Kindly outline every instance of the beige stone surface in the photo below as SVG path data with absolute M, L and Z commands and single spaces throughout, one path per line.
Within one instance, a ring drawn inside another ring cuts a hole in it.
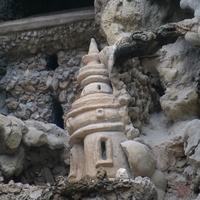
M 185 32 L 184 38 L 189 44 L 195 46 L 199 46 L 200 44 L 200 27 L 199 29 L 200 25 L 200 16 L 195 16 L 195 17 L 191 19 L 187 19 L 180 22 L 179 21 L 180 26 L 183 30 L 185 29 L 186 34 Z
M 118 180 L 123 179 L 128 179 L 129 177 L 125 168 L 121 168 L 117 171 L 115 179 L 116 178 L 117 180 L 120 179 Z
M 109 1 L 103 12 L 101 19 L 101 27 L 103 31 L 106 36 L 107 40 L 110 45 L 114 44 L 122 35 L 124 36 L 127 34 L 129 34 L 128 31 L 137 29 L 139 20 L 140 20 L 140 15 L 139 13 L 140 11 L 135 1 L 130 1 L 130 2 L 123 0 L 125 1 L 116 0 L 118 1 L 112 0 L 110 1 Z M 138 17 L 135 16 L 138 14 Z M 134 8 L 134 10 L 131 9 Z
M 198 95 L 195 90 L 189 88 L 185 88 L 184 91 L 183 91 L 176 89 L 167 89 L 165 95 L 163 95 L 160 99 L 160 101 L 162 109 L 169 120 L 176 121 L 187 119 L 192 119 L 198 117 L 200 113 L 199 108 L 198 99 Z
M 20 147 L 15 153 L 10 155 L 8 154 L 0 155 L 0 168 L 3 174 L 7 177 L 12 177 L 10 176 L 15 175 L 17 176 L 21 173 L 23 169 L 23 165 L 22 165 L 24 157 L 25 157 L 25 153 L 23 147 Z
M 159 170 L 156 169 L 151 177 L 151 181 L 155 184 L 158 194 L 158 199 L 160 200 L 165 198 L 165 193 L 167 186 L 167 180 L 164 174 L 164 173 Z
M 25 124 L 20 120 L 14 117 L 7 117 L 3 115 L 0 115 L 0 133 L 1 141 L 0 150 L 1 154 L 8 153 L 13 153 L 18 150 L 19 147 L 21 143 L 22 138 L 24 133 L 26 133 L 28 129 L 27 128 Z
M 99 51 L 96 42 L 92 38 L 88 54 L 84 56 L 82 60 L 85 65 L 79 71 L 77 79 L 82 89 L 80 96 L 73 104 L 67 115 L 65 122 L 71 136 L 70 138 L 70 142 L 73 146 L 71 152 L 71 158 L 70 162 L 71 168 L 69 178 L 74 178 L 79 180 L 86 175 L 88 175 L 94 178 L 99 167 L 103 167 L 106 171 L 108 178 L 114 179 L 119 168 L 126 168 L 128 174 L 130 175 L 129 167 L 123 151 L 120 145 L 120 143 L 127 140 L 125 133 L 125 125 L 122 120 L 122 116 L 120 116 L 120 104 L 113 94 L 113 91 L 110 82 L 108 68 L 99 61 Z M 83 158 L 84 162 L 79 163 L 79 157 Z
M 42 131 L 35 129 L 37 128 L 31 127 L 30 127 L 28 132 L 24 135 L 23 139 L 23 143 L 24 141 L 25 145 L 30 146 L 40 146 L 46 144 L 47 140 L 47 138 L 46 134 Z
M 199 119 L 195 119 L 188 122 L 185 127 L 184 138 L 184 151 L 186 156 L 188 156 L 188 163 L 189 163 L 196 168 L 198 165 L 200 161 L 199 153 L 200 149 L 199 141 L 200 143 L 199 134 L 200 121 Z
M 154 157 L 153 152 L 145 145 L 138 142 L 131 140 L 129 140 L 122 143 L 121 144 L 123 148 L 126 153 L 129 163 L 131 167 L 134 177 L 141 176 L 146 176 L 151 177 L 155 170 L 156 166 L 156 161 Z
M 54 124 L 46 123 L 41 122 L 33 120 L 28 120 L 25 122 L 29 129 L 29 131 L 24 135 L 23 139 L 25 144 L 29 146 L 40 146 L 46 144 L 47 144 L 50 149 L 59 149 L 70 146 L 69 145 L 68 143 L 69 137 L 68 132 L 60 128 Z
M 142 176 L 142 177 L 146 176 L 150 178 L 153 183 L 154 183 L 157 189 L 158 194 L 158 198 L 159 200 L 164 199 L 165 195 L 165 191 L 167 186 L 167 181 L 164 174 L 160 171 L 161 170 L 156 169 L 156 160 L 152 150 L 150 149 L 145 145 L 139 142 L 131 140 L 127 140 L 129 141 L 122 142 L 121 144 L 125 152 L 128 159 L 131 170 L 134 176 L 135 177 Z
M 167 185 L 167 181 L 165 176 L 164 173 L 157 169 L 156 168 L 156 160 L 152 150 L 150 150 L 146 145 L 139 143 L 141 142 L 133 141 L 129 140 L 122 143 L 121 144 L 123 148 L 126 153 L 129 163 L 130 166 L 134 176 L 136 177 L 139 176 L 148 176 L 155 185 L 158 193 L 158 199 L 160 200 L 165 198 L 165 192 Z

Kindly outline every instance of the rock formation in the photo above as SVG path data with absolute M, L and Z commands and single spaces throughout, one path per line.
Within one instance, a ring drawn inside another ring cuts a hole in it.
M 46 124 L 42 122 L 30 120 L 24 122 L 17 118 L 12 116 L 8 116 L 0 115 L 0 136 L 1 140 L 0 159 L 0 167 L 2 180 L 21 174 L 23 170 L 29 170 L 30 166 L 38 159 L 33 157 L 37 156 L 41 156 L 34 153 L 34 148 L 38 148 L 43 146 L 46 151 L 52 150 L 56 152 L 57 156 L 62 156 L 62 150 L 66 149 L 65 153 L 67 154 L 67 149 L 69 152 L 68 137 L 68 133 L 62 129 L 53 124 Z M 37 182 L 32 176 L 31 180 L 24 173 L 24 182 L 28 183 L 29 181 L 33 182 Z M 43 159 L 48 159 L 44 156 L 43 154 Z M 50 174 L 53 180 L 54 179 L 50 172 Z M 49 163 L 45 160 L 45 164 Z M 67 157 L 64 155 L 63 159 Z M 33 149 L 30 151 L 31 146 Z M 48 155 L 50 159 L 52 157 Z M 48 167 L 46 167 L 46 168 L 48 172 Z M 49 179 L 50 177 L 46 178 Z

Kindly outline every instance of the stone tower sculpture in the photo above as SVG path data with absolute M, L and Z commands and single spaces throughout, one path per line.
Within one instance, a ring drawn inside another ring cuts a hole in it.
M 127 138 L 124 133 L 125 126 L 120 117 L 119 112 L 120 106 L 114 97 L 107 67 L 102 64 L 99 59 L 99 51 L 96 42 L 92 38 L 88 54 L 83 57 L 82 61 L 85 66 L 80 69 L 77 80 L 82 90 L 80 97 L 73 104 L 67 115 L 65 122 L 70 135 L 70 142 L 72 146 L 70 161 L 70 171 L 69 178 L 73 178 L 79 180 L 86 175 L 88 175 L 95 178 L 98 167 L 102 167 L 106 170 L 108 178 L 115 178 L 118 169 L 125 168 L 130 176 L 129 166 L 124 152 L 120 144 L 121 143 L 127 140 Z

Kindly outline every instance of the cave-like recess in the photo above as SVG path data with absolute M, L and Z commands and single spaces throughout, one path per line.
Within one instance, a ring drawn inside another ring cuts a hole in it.
M 64 10 L 81 8 L 85 7 L 89 7 L 94 5 L 94 0 L 0 0 L 0 21 L 2 21 L 18 19 L 35 15 L 45 14 L 53 12 L 63 11 Z

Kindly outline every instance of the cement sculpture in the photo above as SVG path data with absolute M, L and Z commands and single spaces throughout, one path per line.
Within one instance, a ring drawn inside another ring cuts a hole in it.
M 100 63 L 99 58 L 99 52 L 96 43 L 92 38 L 89 50 L 88 55 L 84 56 L 82 60 L 85 66 L 80 69 L 78 79 L 82 91 L 79 98 L 72 104 L 72 109 L 67 113 L 66 123 L 70 136 L 70 142 L 73 146 L 71 150 L 70 172 L 69 177 L 79 180 L 86 175 L 93 177 L 95 177 L 99 166 L 104 167 L 109 178 L 115 178 L 118 169 L 125 167 L 130 177 L 130 172 L 127 160 L 120 143 L 126 141 L 127 139 L 124 133 L 125 125 L 122 121 L 119 113 L 120 105 L 114 97 L 107 67 Z
M 79 74 L 77 78 L 79 84 L 82 89 L 80 96 L 73 104 L 67 115 L 65 122 L 70 135 L 70 144 L 72 145 L 70 161 L 70 167 L 69 180 L 73 180 L 78 181 L 82 179 L 87 175 L 95 179 L 99 167 L 103 167 L 107 174 L 107 176 L 110 180 L 119 179 L 119 177 L 124 177 L 124 179 L 140 176 L 152 178 L 153 183 L 157 186 L 159 199 L 163 197 L 166 186 L 166 180 L 163 173 L 156 169 L 156 161 L 152 152 L 146 145 L 136 141 L 128 140 L 126 133 L 126 120 L 122 120 L 123 116 L 120 112 L 120 108 L 124 107 L 126 104 L 121 104 L 118 98 L 114 95 L 113 90 L 114 85 L 109 77 L 110 73 L 107 67 L 101 63 L 99 56 L 100 54 L 94 39 L 92 38 L 88 54 L 82 58 L 82 62 L 86 65 L 79 70 Z M 124 175 L 118 175 L 122 173 Z

